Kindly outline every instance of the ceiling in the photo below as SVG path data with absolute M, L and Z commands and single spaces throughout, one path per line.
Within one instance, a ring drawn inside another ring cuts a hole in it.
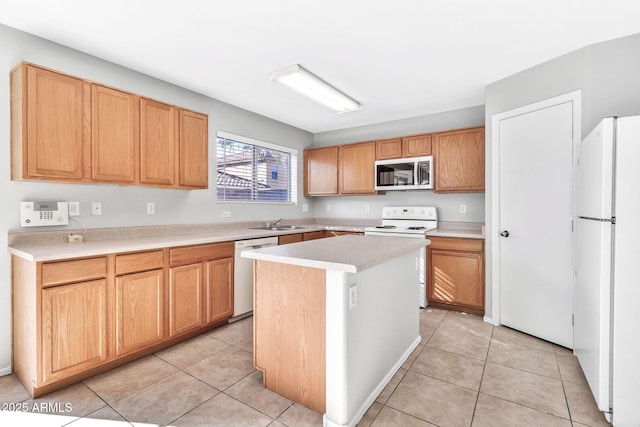
M 640 4 L 635 0 L 380 0 L 35 0 L 3 0 L 0 10 L 0 23 L 28 32 L 211 97 L 315 133 L 417 116 L 484 104 L 484 86 L 492 82 L 587 45 L 640 32 Z M 299 64 L 360 102 L 361 110 L 337 115 L 268 78 L 271 71 L 293 64 Z

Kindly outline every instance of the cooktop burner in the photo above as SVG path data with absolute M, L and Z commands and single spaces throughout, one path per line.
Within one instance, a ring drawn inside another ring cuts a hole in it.
M 426 227 L 422 226 L 411 226 L 406 228 L 409 230 L 426 230 Z
M 375 228 L 380 229 L 392 229 L 396 228 L 396 226 L 390 225 L 378 225 L 380 226 L 376 226 Z

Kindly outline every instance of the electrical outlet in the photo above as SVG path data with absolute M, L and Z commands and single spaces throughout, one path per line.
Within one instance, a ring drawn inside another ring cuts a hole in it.
M 304 203 L 303 205 L 302 203 L 302 211 L 304 212 L 308 212 L 308 204 Z
M 227 218 L 231 216 L 231 212 L 229 211 L 222 211 L 222 217 Z
M 326 207 L 326 211 L 329 212 L 331 211 L 331 204 L 327 204 Z
M 467 212 L 467 205 L 465 204 L 460 204 L 460 208 L 459 210 L 461 214 L 466 214 Z
M 357 306 L 357 289 L 356 284 L 354 284 L 349 287 L 349 308 L 351 309 Z
M 146 212 L 148 215 L 152 215 L 155 214 L 155 203 L 153 202 L 148 202 L 146 206 Z
M 80 214 L 80 202 L 70 202 L 68 203 L 69 211 L 69 216 L 79 216 Z
M 92 202 L 91 207 L 91 209 L 92 215 L 97 216 L 103 215 L 102 214 L 102 203 L 100 202 Z
M 370 206 L 369 204 L 365 204 L 364 207 L 364 211 L 365 213 L 369 213 L 370 211 Z

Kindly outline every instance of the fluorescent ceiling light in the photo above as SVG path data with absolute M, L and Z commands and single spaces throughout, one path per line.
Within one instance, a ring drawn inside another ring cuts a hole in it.
M 276 80 L 303 94 L 324 105 L 337 113 L 344 113 L 360 109 L 361 107 L 359 103 L 322 80 L 300 66 L 295 64 L 273 72 L 270 75 L 271 80 Z

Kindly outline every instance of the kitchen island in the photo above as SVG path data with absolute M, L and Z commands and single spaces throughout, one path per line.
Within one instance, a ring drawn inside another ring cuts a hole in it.
M 342 236 L 329 239 L 316 240 L 242 252 L 242 257 L 254 258 L 254 365 L 262 372 L 265 387 L 324 415 L 324 426 L 352 426 L 356 424 L 403 363 L 420 342 L 418 298 L 419 288 L 419 249 L 429 244 L 429 240 L 371 236 Z

